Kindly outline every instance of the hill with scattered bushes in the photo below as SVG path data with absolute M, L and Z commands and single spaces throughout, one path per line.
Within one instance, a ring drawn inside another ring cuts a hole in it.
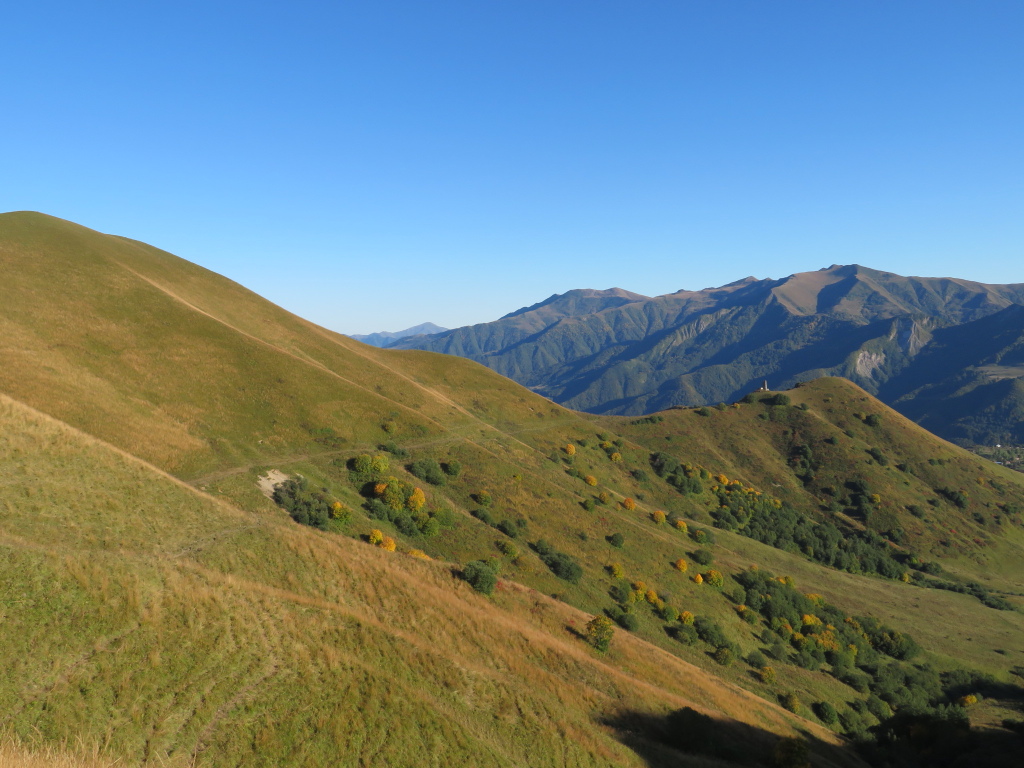
M 926 765 L 930 755 L 990 765 L 1017 765 L 1024 666 L 1024 477 L 930 435 L 846 380 L 826 377 L 785 392 L 758 392 L 732 406 L 672 409 L 644 417 L 596 416 L 565 409 L 469 360 L 423 352 L 376 349 L 308 323 L 223 278 L 157 249 L 38 214 L 0 215 L 0 267 L 10 299 L 0 320 L 0 541 L 6 586 L 2 728 L 22 745 L 98 744 L 125 764 L 288 765 L 799 765 Z

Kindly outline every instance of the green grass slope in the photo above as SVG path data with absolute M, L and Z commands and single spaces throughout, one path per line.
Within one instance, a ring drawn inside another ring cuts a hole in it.
M 0 683 L 4 728 L 27 737 L 103 743 L 127 760 L 212 765 L 524 765 L 644 765 L 601 721 L 624 712 L 655 713 L 686 705 L 780 733 L 808 730 L 822 740 L 822 764 L 852 765 L 829 733 L 636 639 L 621 637 L 607 656 L 597 654 L 568 631 L 588 617 L 576 610 L 528 590 L 509 587 L 489 601 L 452 576 L 451 568 L 295 525 L 280 511 L 245 512 L 198 492 L 144 463 L 2 396 L 0 403 L 0 542 L 5 604 L 1 633 L 6 667 Z

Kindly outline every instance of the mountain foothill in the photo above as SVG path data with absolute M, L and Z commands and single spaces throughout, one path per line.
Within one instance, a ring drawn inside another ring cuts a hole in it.
M 851 267 L 651 299 L 623 291 L 571 291 L 481 328 L 420 337 L 487 360 L 364 344 L 293 315 L 230 280 L 155 247 L 34 212 L 0 213 L 0 578 L 3 585 L 0 763 L 75 766 L 655 766 L 1019 766 L 1024 760 L 1024 476 L 939 438 L 915 422 L 948 420 L 949 404 L 1012 378 L 1018 289 L 948 281 L 917 281 Z M 977 368 L 961 385 L 918 372 L 953 353 Z M 886 387 L 923 410 L 906 417 L 875 397 Z M 573 405 L 575 410 L 511 380 L 540 370 L 559 373 L 529 385 Z M 756 350 L 772 349 L 785 371 L 756 392 L 769 365 Z M 965 350 L 961 335 L 981 323 L 988 341 Z M 718 392 L 700 404 L 686 408 L 683 392 Z M 704 362 L 676 370 L 677 348 Z M 547 336 L 565 341 L 560 352 L 538 342 Z M 930 322 L 904 310 L 929 308 Z

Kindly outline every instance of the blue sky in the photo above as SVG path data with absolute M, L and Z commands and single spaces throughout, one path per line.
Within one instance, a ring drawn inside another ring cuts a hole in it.
M 906 274 L 959 276 L 989 282 L 1024 282 L 1024 2 L 868 0 L 579 1 L 487 0 L 392 2 L 42 2 L 5 7 L 0 43 L 0 210 L 40 210 L 96 229 L 144 240 L 232 278 L 298 314 L 345 333 L 397 330 L 427 320 L 449 326 L 485 321 L 570 288 L 618 286 L 651 295 L 855 262 Z

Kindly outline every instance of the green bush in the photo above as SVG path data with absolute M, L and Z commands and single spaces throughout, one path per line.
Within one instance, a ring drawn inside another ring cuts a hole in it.
M 560 552 L 542 538 L 532 546 L 544 564 L 558 577 L 571 583 L 578 583 L 583 574 L 583 569 L 570 555 Z
M 497 584 L 497 571 L 489 562 L 478 560 L 466 564 L 462 569 L 461 577 L 466 581 L 477 591 L 487 595 L 492 595 Z
M 299 475 L 288 479 L 277 485 L 274 490 L 273 499 L 277 504 L 286 510 L 295 522 L 320 529 L 325 529 L 330 519 L 333 500 L 327 493 L 327 488 L 317 490 L 309 487 L 308 479 Z
M 616 532 L 607 537 L 607 540 L 610 545 L 616 548 L 622 548 L 624 545 L 624 536 L 620 533 Z
M 446 481 L 446 476 L 438 462 L 434 459 L 427 458 L 414 461 L 407 468 L 409 472 L 418 478 L 437 486 L 444 485 Z
M 697 563 L 704 566 L 711 565 L 714 561 L 714 555 L 710 550 L 703 548 L 695 550 L 691 554 L 691 559 Z
M 441 465 L 445 474 L 454 478 L 459 476 L 462 470 L 462 466 L 460 462 L 456 460 L 450 460 Z

